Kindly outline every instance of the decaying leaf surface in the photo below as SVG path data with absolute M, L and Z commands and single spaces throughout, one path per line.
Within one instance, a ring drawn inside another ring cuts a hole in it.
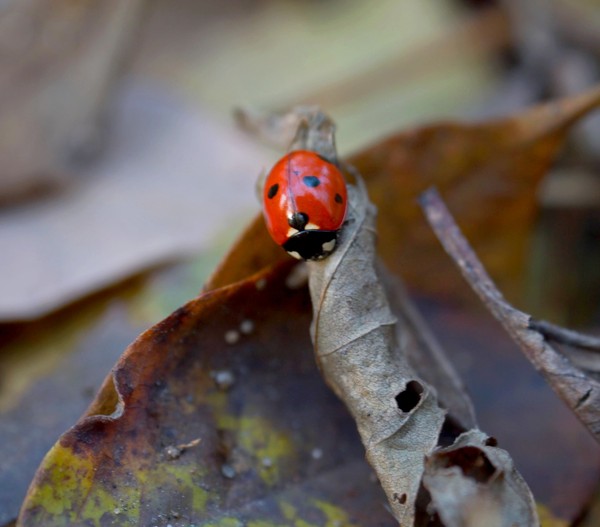
M 592 438 L 539 378 L 494 321 L 453 306 L 421 299 L 417 305 L 450 354 L 452 362 L 466 383 L 477 409 L 482 428 L 499 439 L 499 446 L 508 449 L 538 500 L 554 514 L 566 520 L 578 517 L 598 479 L 600 460 Z M 122 327 L 126 320 L 131 320 L 117 305 L 105 317 L 108 326 L 103 324 L 93 331 L 91 337 L 83 339 L 69 360 L 69 366 L 61 369 L 56 375 L 36 383 L 36 390 L 8 414 L 0 414 L 0 468 L 0 493 L 4 523 L 15 517 L 37 465 L 60 432 L 75 422 L 85 407 L 85 402 L 71 410 L 73 391 L 77 394 L 82 390 L 67 379 L 90 364 L 101 374 L 109 369 L 117 355 L 141 328 Z M 94 408 L 87 413 L 111 412 L 116 402 L 107 397 L 102 399 L 105 408 Z M 330 472 L 329 478 L 353 478 L 352 469 Z M 96 386 L 100 379 L 89 383 L 89 373 L 75 376 L 87 387 Z M 343 427 L 338 430 L 337 442 L 343 442 L 348 429 Z M 402 297 L 394 287 L 391 300 Z M 307 327 L 299 323 L 297 330 L 306 333 Z M 401 313 L 392 305 L 394 313 L 401 322 Z M 53 420 L 59 418 L 62 425 L 53 426 Z M 58 331 L 64 331 L 63 325 L 55 324 Z M 409 331 L 402 331 L 404 340 L 409 336 Z M 365 453 L 361 448 L 358 455 L 361 460 Z M 32 418 L 36 422 L 35 431 L 31 427 Z M 313 377 L 307 374 L 309 388 Z M 439 386 L 438 382 L 435 386 L 442 400 Z M 286 382 L 281 375 L 278 382 Z M 141 354 L 136 360 L 144 361 Z
M 337 395 L 344 401 L 355 420 L 369 459 L 387 495 L 390 506 L 401 525 L 413 525 L 415 520 L 415 506 L 421 482 L 425 455 L 435 449 L 446 413 L 438 406 L 435 393 L 419 379 L 403 357 L 397 355 L 398 344 L 395 337 L 395 319 L 375 269 L 375 209 L 368 202 L 365 193 L 349 187 L 349 207 L 347 223 L 335 254 L 322 261 L 309 263 L 309 287 L 313 304 L 313 320 L 311 331 L 316 356 L 325 378 Z
M 285 284 L 295 262 L 288 263 L 235 285 L 204 294 L 140 336 L 123 355 L 86 416 L 60 439 L 47 455 L 31 487 L 20 516 L 19 525 L 168 525 L 250 525 L 300 523 L 311 525 L 393 525 L 378 485 L 371 480 L 353 424 L 321 380 L 315 368 L 309 337 L 309 301 L 306 288 L 289 289 Z M 120 399 L 115 410 L 114 405 L 115 387 Z M 113 410 L 111 415 L 95 414 Z
M 537 186 L 555 158 L 571 126 L 600 104 L 600 87 L 581 95 L 543 104 L 511 117 L 474 124 L 454 122 L 438 123 L 402 132 L 367 147 L 345 159 L 364 176 L 372 200 L 379 210 L 378 229 L 380 239 L 379 250 L 387 266 L 404 277 L 409 285 L 428 293 L 464 296 L 464 285 L 459 274 L 447 266 L 443 253 L 417 205 L 417 196 L 433 183 L 439 188 L 486 266 L 510 299 L 518 298 L 521 288 L 527 248 L 537 209 L 536 198 Z M 285 129 L 298 123 L 284 114 L 280 120 L 245 114 L 245 129 L 268 139 L 273 135 L 273 129 L 287 137 L 292 135 Z M 251 251 L 243 256 L 248 260 L 254 257 Z M 263 228 L 257 220 L 255 228 Z M 262 243 L 257 249 L 263 251 Z
M 446 527 L 509 527 L 537 525 L 538 521 L 532 496 L 524 480 L 514 467 L 513 461 L 507 452 L 495 447 L 495 441 L 479 431 L 469 431 L 458 437 L 452 446 L 440 449 L 428 456 L 423 481 L 431 496 L 434 507 Z
M 209 282 L 206 293 L 145 334 L 130 347 L 115 369 L 115 385 L 122 397 L 120 408 L 109 417 L 92 415 L 112 412 L 116 401 L 113 383 L 109 379 L 85 418 L 68 432 L 48 455 L 32 487 L 21 517 L 21 524 L 73 524 L 72 518 L 89 518 L 89 524 L 125 524 L 130 521 L 181 524 L 196 520 L 208 525 L 235 525 L 238 521 L 304 522 L 318 526 L 328 521 L 351 525 L 392 525 L 377 486 L 368 484 L 370 470 L 360 460 L 364 450 L 353 438 L 354 426 L 321 384 L 312 365 L 307 337 L 309 304 L 303 288 L 290 293 L 284 282 L 292 264 L 285 264 L 266 276 L 266 289 L 258 276 L 223 291 L 215 288 L 245 277 L 286 256 L 268 238 L 262 222 L 258 217 Z M 554 148 L 560 141 L 551 129 L 530 137 L 530 143 L 523 147 L 522 156 L 533 155 L 534 146 L 552 136 Z M 271 436 L 278 442 L 282 432 L 292 438 L 289 450 L 272 452 Z M 256 331 L 247 336 L 241 328 L 244 321 L 251 320 Z M 262 479 L 276 467 L 275 483 Z M 456 125 L 459 136 L 469 128 Z M 319 459 L 330 464 L 314 468 Z M 564 125 L 570 117 L 558 115 Z M 388 233 L 382 242 L 392 244 Z M 265 312 L 257 317 L 257 305 Z M 383 219 L 390 213 L 383 207 Z
M 459 452 L 485 445 L 494 461 L 494 488 L 469 476 L 466 485 L 475 489 L 473 493 L 454 493 L 452 501 L 443 490 L 445 474 L 433 471 L 428 474 L 430 488 L 424 478 L 426 460 L 446 456 L 448 451 L 437 449 L 446 413 L 439 405 L 435 391 L 415 373 L 402 353 L 396 335 L 396 318 L 392 312 L 381 280 L 376 270 L 375 231 L 375 210 L 368 200 L 360 179 L 358 187 L 349 186 L 349 208 L 346 224 L 334 254 L 322 261 L 309 262 L 309 286 L 313 307 L 312 337 L 317 360 L 327 382 L 346 405 L 355 420 L 365 448 L 367 457 L 387 495 L 389 505 L 400 525 L 415 526 L 418 510 L 416 505 L 423 483 L 431 491 L 435 490 L 431 505 L 440 518 L 459 518 L 476 501 L 478 505 L 486 504 L 486 499 L 494 500 L 501 521 L 490 525 L 513 525 L 534 526 L 539 524 L 532 495 L 526 483 L 514 468 L 509 454 L 492 446 L 487 436 L 477 429 L 461 436 L 453 447 Z M 447 464 L 452 472 L 465 470 L 459 454 Z M 465 525 L 458 520 L 446 525 Z

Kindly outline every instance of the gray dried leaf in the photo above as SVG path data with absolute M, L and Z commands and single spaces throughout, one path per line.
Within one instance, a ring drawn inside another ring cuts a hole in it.
M 400 345 L 401 354 L 405 355 L 409 363 L 423 380 L 430 385 L 435 387 L 440 404 L 448 411 L 448 417 L 453 420 L 456 425 L 464 430 L 476 427 L 476 418 L 473 404 L 467 393 L 462 380 L 447 357 L 446 353 L 410 298 L 401 280 L 390 273 L 380 263 L 379 274 L 387 294 L 392 311 L 397 318 L 396 331 L 396 336 Z
M 522 527 L 539 525 L 533 497 L 527 485 L 516 469 L 509 454 L 504 450 L 493 446 L 494 442 L 485 434 L 478 430 L 472 430 L 459 436 L 451 447 L 439 449 L 427 457 L 423 482 L 431 497 L 431 505 L 446 527 Z
M 306 149 L 318 151 L 323 155 L 327 155 L 327 151 L 335 147 L 333 132 L 335 128 L 333 121 L 316 106 L 299 106 L 279 113 L 264 113 L 256 110 L 245 108 L 237 108 L 234 113 L 238 127 L 250 135 L 257 138 L 266 144 L 279 149 L 288 148 L 290 144 L 295 143 L 294 148 Z M 329 135 L 328 142 L 321 141 L 321 144 L 315 144 L 314 139 L 324 128 Z
M 402 525 L 414 524 L 415 505 L 424 469 L 424 459 L 436 446 L 446 412 L 438 406 L 435 391 L 416 375 L 402 354 L 396 336 L 396 318 L 392 313 L 375 266 L 375 208 L 368 202 L 364 188 L 359 188 L 349 187 L 349 210 L 347 223 L 341 234 L 340 245 L 334 254 L 322 261 L 309 263 L 309 285 L 313 306 L 313 320 L 311 331 L 317 360 L 329 385 L 345 403 L 355 420 L 366 451 L 367 458 L 377 474 L 395 516 Z

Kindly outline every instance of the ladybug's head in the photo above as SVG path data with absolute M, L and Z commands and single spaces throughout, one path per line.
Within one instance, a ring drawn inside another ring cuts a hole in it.
M 283 248 L 292 256 L 298 259 L 307 260 L 320 260 L 331 254 L 336 246 L 338 231 L 316 230 L 305 230 L 297 233 L 292 236 L 283 244 Z

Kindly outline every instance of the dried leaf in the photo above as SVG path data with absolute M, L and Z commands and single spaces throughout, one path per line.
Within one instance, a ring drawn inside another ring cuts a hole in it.
M 445 413 L 438 405 L 434 391 L 422 381 L 399 354 L 395 331 L 396 322 L 375 269 L 375 210 L 367 201 L 365 190 L 359 191 L 350 186 L 348 219 L 338 249 L 324 261 L 309 262 L 309 287 L 313 304 L 313 320 L 311 331 L 316 357 L 325 378 L 336 394 L 344 401 L 355 420 L 370 463 L 379 478 L 395 517 L 403 525 L 414 525 L 415 506 L 424 468 L 424 458 L 437 444 Z
M 464 297 L 464 287 L 460 276 L 449 269 L 437 242 L 423 218 L 416 202 L 418 195 L 433 183 L 439 188 L 483 262 L 510 298 L 519 297 L 527 248 L 537 208 L 536 196 L 537 186 L 556 156 L 568 131 L 575 122 L 600 104 L 600 87 L 577 96 L 547 103 L 507 118 L 474 124 L 460 123 L 438 123 L 397 134 L 365 148 L 347 159 L 365 178 L 371 198 L 379 210 L 380 253 L 391 270 L 403 276 L 408 284 L 425 292 Z
M 336 522 L 350 526 L 393 525 L 378 485 L 370 479 L 353 423 L 320 379 L 310 352 L 308 295 L 305 287 L 290 289 L 285 285 L 296 262 L 290 262 L 226 288 L 211 291 L 186 304 L 162 322 L 142 334 L 123 355 L 87 413 L 48 453 L 31 486 L 18 525 L 53 527 L 61 525 L 187 525 L 192 524 L 237 525 L 267 522 L 278 524 L 301 522 L 325 526 Z M 115 410 L 115 393 L 119 401 Z
M 0 24 L 0 105 L 1 109 L 0 146 L 0 202 L 4 203 L 40 190 L 63 186 L 75 173 L 73 161 L 98 150 L 104 138 L 107 105 L 118 87 L 118 83 L 131 56 L 130 52 L 145 8 L 146 0 L 134 0 L 124 4 L 117 1 L 91 1 L 80 5 L 69 2 L 60 2 L 49 5 L 43 0 L 4 4 Z
M 489 437 L 481 432 L 473 430 L 462 434 L 452 446 L 440 449 L 427 457 L 426 466 L 423 482 L 430 494 L 433 506 L 445 527 L 507 527 L 539 525 L 534 501 L 528 486 L 515 468 L 511 458 L 507 452 L 494 446 Z
M 237 218 L 231 216 L 234 210 L 243 218 L 256 207 L 251 183 L 266 157 L 241 134 L 232 133 L 204 115 L 171 101 L 167 94 L 143 85 L 132 85 L 119 101 L 119 118 L 116 123 L 112 145 L 102 160 L 85 172 L 84 181 L 70 192 L 54 195 L 41 202 L 34 202 L 3 211 L 0 217 L 0 247 L 12 247 L 0 257 L 0 320 L 11 321 L 36 318 L 92 292 L 112 284 L 142 270 L 174 258 L 193 254 L 235 234 Z M 219 232 L 218 225 L 227 225 Z
M 442 122 L 402 132 L 367 147 L 346 158 L 365 179 L 370 197 L 378 209 L 379 251 L 390 270 L 403 276 L 410 287 L 430 293 L 464 297 L 464 288 L 460 276 L 449 269 L 437 242 L 423 219 L 416 202 L 418 195 L 433 183 L 440 188 L 457 214 L 457 218 L 485 263 L 510 297 L 519 297 L 530 235 L 537 209 L 537 186 L 553 161 L 571 126 L 600 104 L 600 87 L 580 95 L 546 103 L 510 117 L 481 123 Z M 257 272 L 264 263 L 284 258 L 275 251 L 261 219 L 258 215 L 209 282 L 215 286 L 242 279 L 248 271 Z M 271 114 L 240 112 L 238 117 L 246 131 L 268 141 L 287 145 L 292 138 L 299 118 L 292 113 Z
M 530 487 L 538 504 L 543 504 L 556 516 L 569 525 L 580 517 L 587 506 L 600 478 L 600 450 L 592 436 L 533 368 L 498 322 L 488 312 L 479 312 L 451 303 L 416 297 L 418 307 L 444 346 L 453 365 L 458 371 L 466 386 L 476 408 L 480 428 L 498 440 L 498 445 L 510 453 L 516 465 Z
M 428 221 L 445 249 L 457 265 L 466 280 L 494 316 L 500 321 L 511 336 L 519 345 L 524 354 L 542 374 L 550 385 L 572 410 L 595 438 L 600 442 L 600 382 L 577 367 L 566 357 L 555 350 L 531 324 L 531 316 L 516 309 L 505 300 L 492 281 L 459 229 L 442 200 L 435 190 L 430 190 L 422 196 L 421 202 Z
M 424 381 L 435 388 L 441 405 L 448 411 L 448 417 L 460 430 L 467 430 L 476 426 L 475 412 L 472 401 L 467 393 L 463 382 L 432 330 L 430 319 L 426 322 L 408 295 L 405 288 L 398 277 L 391 275 L 381 264 L 378 273 L 383 284 L 393 313 L 397 318 L 396 329 L 396 337 L 401 349 L 401 353 L 405 355 L 409 363 Z
M 401 525 L 415 525 L 417 509 L 416 505 L 425 472 L 425 459 L 434 459 L 444 451 L 436 450 L 446 412 L 438 406 L 435 390 L 418 377 L 401 354 L 396 336 L 396 319 L 393 315 L 375 265 L 375 212 L 359 179 L 358 190 L 350 185 L 348 218 L 335 253 L 325 260 L 309 263 L 309 287 L 313 304 L 313 320 L 311 331 L 317 360 L 327 382 L 346 405 L 355 420 L 366 451 L 367 458 L 378 476 L 394 515 Z M 484 505 L 488 495 L 499 500 L 501 514 L 510 519 L 516 519 L 524 525 L 538 525 L 535 507 L 529 488 L 514 469 L 508 453 L 490 447 L 489 454 L 496 463 L 498 487 L 482 495 Z M 446 515 L 450 518 L 459 514 L 471 505 L 472 496 L 459 493 L 451 501 L 441 487 L 436 496 L 444 501 Z M 481 431 L 473 430 L 470 435 L 462 435 L 454 445 L 458 451 L 467 444 L 488 439 Z M 440 478 L 436 475 L 429 477 L 433 488 L 437 489 Z

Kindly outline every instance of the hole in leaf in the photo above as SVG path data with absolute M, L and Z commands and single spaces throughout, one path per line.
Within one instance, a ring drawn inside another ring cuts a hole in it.
M 401 504 L 405 504 L 407 500 L 407 495 L 408 494 L 404 493 L 399 496 L 398 501 Z
M 460 467 L 465 476 L 471 478 L 480 483 L 487 483 L 495 473 L 496 469 L 482 450 L 476 447 L 471 446 L 467 446 L 442 454 L 439 458 L 443 460 L 444 467 L 456 466 Z
M 412 380 L 407 383 L 405 389 L 396 396 L 395 398 L 398 408 L 403 412 L 411 412 L 419 403 L 424 390 L 423 386 L 419 382 Z
M 488 437 L 485 441 L 485 445 L 487 446 L 496 447 L 498 444 L 498 442 L 496 438 L 494 437 Z

